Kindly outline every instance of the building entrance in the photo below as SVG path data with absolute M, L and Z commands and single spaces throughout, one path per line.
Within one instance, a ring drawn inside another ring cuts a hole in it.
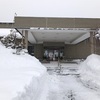
M 50 61 L 57 61 L 58 59 L 62 60 L 63 59 L 64 49 L 65 48 L 59 47 L 60 48 L 54 47 L 49 47 L 47 48 L 48 47 L 44 48 L 44 59 Z

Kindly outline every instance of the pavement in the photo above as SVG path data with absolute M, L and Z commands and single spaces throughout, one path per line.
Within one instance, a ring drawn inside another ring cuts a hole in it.
M 78 69 L 79 65 L 75 63 L 62 63 L 58 64 L 58 62 L 52 62 L 48 63 L 42 65 L 46 66 L 49 74 L 48 79 L 48 93 L 47 100 L 100 100 L 100 93 L 97 93 L 97 92 L 86 87 L 81 83 L 80 78 L 79 80 L 80 74 L 78 73 Z

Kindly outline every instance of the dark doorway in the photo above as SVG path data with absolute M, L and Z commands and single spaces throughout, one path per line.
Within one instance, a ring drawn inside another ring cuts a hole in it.
M 34 56 L 34 46 L 28 46 L 28 53 L 33 56 Z

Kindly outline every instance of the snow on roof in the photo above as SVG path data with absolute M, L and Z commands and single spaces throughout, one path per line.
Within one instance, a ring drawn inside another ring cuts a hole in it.
M 4 36 L 8 36 L 6 35 L 10 34 L 10 30 L 12 29 L 0 29 L 0 35 L 1 37 Z
M 10 30 L 12 29 L 0 29 L 0 37 L 6 36 L 10 34 Z M 23 37 L 17 32 L 16 33 L 16 37 L 20 39 Z

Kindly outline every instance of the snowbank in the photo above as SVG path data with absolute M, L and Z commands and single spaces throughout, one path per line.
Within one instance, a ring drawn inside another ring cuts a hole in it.
M 88 87 L 92 89 L 99 90 L 100 88 L 100 56 L 95 54 L 91 54 L 93 55 L 88 56 L 86 60 L 81 64 L 80 65 L 79 71 L 80 75 L 80 78 L 83 84 Z
M 0 41 L 0 100 L 39 100 L 39 96 L 42 92 L 45 84 L 47 73 L 46 74 L 46 69 L 36 58 L 25 53 L 25 54 L 18 55 L 11 53 L 14 51 L 11 49 L 5 48 L 5 45 L 4 47 Z

